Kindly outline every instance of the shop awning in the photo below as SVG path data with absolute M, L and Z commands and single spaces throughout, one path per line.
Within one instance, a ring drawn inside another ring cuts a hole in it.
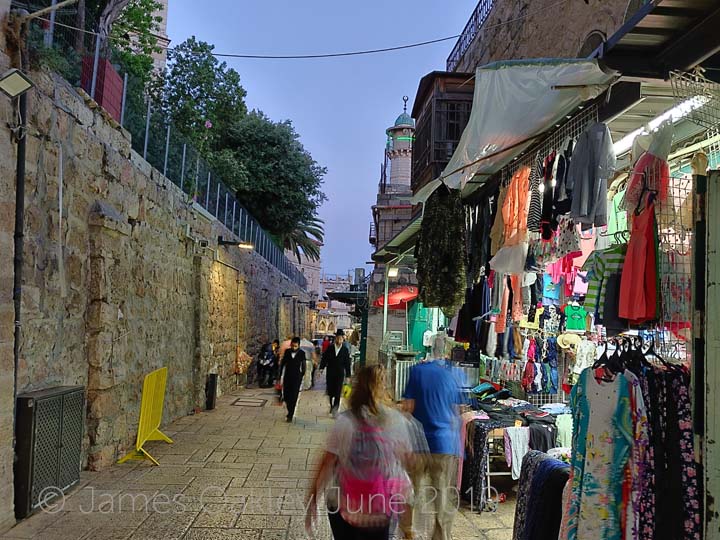
M 423 202 L 442 182 L 452 189 L 462 189 L 465 195 L 473 191 L 533 143 L 536 139 L 583 103 L 602 93 L 616 77 L 616 72 L 601 69 L 596 60 L 550 59 L 499 62 L 478 68 L 475 78 L 475 92 L 471 116 L 457 148 L 443 174 L 414 195 L 413 203 Z
M 667 79 L 672 70 L 687 71 L 697 66 L 707 69 L 706 77 L 720 81 L 720 4 L 715 0 L 654 0 L 642 6 L 623 26 L 595 51 L 594 55 L 605 65 L 622 72 L 626 76 L 645 78 Z
M 412 221 L 376 252 L 372 256 L 373 261 L 380 263 L 386 263 L 391 261 L 401 255 L 413 249 L 422 224 L 422 214 Z

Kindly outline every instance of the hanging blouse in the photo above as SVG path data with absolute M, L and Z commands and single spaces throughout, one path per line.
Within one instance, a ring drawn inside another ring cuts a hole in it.
M 623 206 L 626 211 L 631 212 L 635 211 L 643 201 L 643 197 L 650 191 L 655 192 L 657 201 L 661 204 L 667 200 L 670 176 L 669 165 L 666 161 L 646 151 L 640 158 L 636 164 L 628 181 Z
M 589 226 L 601 227 L 607 225 L 607 180 L 615 172 L 616 160 L 611 134 L 606 124 L 600 123 L 593 123 L 579 137 L 573 152 L 566 183 L 567 187 L 572 193 L 571 215 L 577 223 Z
M 527 227 L 529 232 L 536 233 L 540 231 L 540 227 L 542 211 L 542 194 L 539 187 L 542 180 L 543 168 L 543 161 L 538 151 L 535 163 L 529 178 L 530 198 Z
M 505 199 L 502 206 L 502 211 L 504 230 L 504 246 L 508 247 L 519 244 L 527 239 L 527 230 L 529 195 L 529 185 L 530 167 L 521 167 L 514 175 L 508 187 Z

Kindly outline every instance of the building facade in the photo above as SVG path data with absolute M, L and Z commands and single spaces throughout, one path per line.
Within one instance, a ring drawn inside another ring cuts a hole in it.
M 413 144 L 415 140 L 415 123 L 407 110 L 408 97 L 404 97 L 404 109 L 391 127 L 386 130 L 387 141 L 376 203 L 372 208 L 373 220 L 371 231 L 376 231 L 374 236 L 371 232 L 370 242 L 376 251 L 384 246 L 410 223 L 412 216 L 412 186 Z M 384 294 L 386 265 L 376 264 L 368 286 L 368 296 L 370 304 L 368 319 L 367 354 L 366 361 L 371 364 L 377 361 L 377 354 L 382 345 L 384 310 L 371 305 Z M 387 330 L 406 332 L 405 312 L 389 310 Z M 413 275 L 403 277 L 412 281 Z
M 587 57 L 610 36 L 644 4 L 644 0 L 575 0 L 558 4 L 557 0 L 535 0 L 531 2 L 518 2 L 511 0 L 480 0 L 472 13 L 464 30 L 447 60 L 446 70 L 453 72 L 474 72 L 477 67 L 496 61 L 504 60 L 538 58 L 564 58 Z

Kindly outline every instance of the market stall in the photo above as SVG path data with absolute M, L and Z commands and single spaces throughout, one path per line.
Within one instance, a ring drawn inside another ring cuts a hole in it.
M 508 474 L 519 483 L 515 538 L 613 538 L 643 530 L 641 538 L 699 538 L 702 502 L 695 442 L 691 376 L 696 356 L 693 349 L 695 300 L 696 200 L 708 170 L 720 166 L 719 86 L 698 74 L 672 73 L 670 81 L 636 84 L 578 62 L 540 61 L 493 65 L 476 73 L 476 98 L 470 124 L 446 172 L 415 196 L 425 206 L 415 252 L 419 297 L 426 305 L 440 307 L 455 322 L 449 327 L 455 341 L 464 345 L 449 356 L 453 362 L 475 365 L 479 375 L 462 433 L 466 446 L 461 485 L 463 494 L 479 512 L 493 503 L 492 475 Z M 511 99 L 516 85 L 530 79 L 539 99 Z M 612 99 L 608 84 L 631 84 Z M 496 469 L 492 458 L 504 455 L 506 463 Z M 536 509 L 541 498 L 544 511 L 540 520 Z M 555 94 L 574 91 L 572 100 Z

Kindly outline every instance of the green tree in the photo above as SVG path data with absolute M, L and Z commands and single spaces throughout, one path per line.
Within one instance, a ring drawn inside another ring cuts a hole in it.
M 284 249 L 292 251 L 300 263 L 302 253 L 309 259 L 315 261 L 320 260 L 320 251 L 324 237 L 324 232 L 323 221 L 318 218 L 312 218 L 301 223 L 294 229 L 288 233 L 283 234 L 280 238 L 280 242 Z
M 240 83 L 240 76 L 235 70 L 228 68 L 225 62 L 219 62 L 213 55 L 214 46 L 192 37 L 168 51 L 168 68 L 161 82 L 160 90 L 162 105 L 173 126 L 195 145 L 205 154 L 223 149 L 221 144 L 233 123 L 248 112 L 244 100 L 246 93 Z
M 312 225 L 318 209 L 326 197 L 322 190 L 322 184 L 326 169 L 318 164 L 302 145 L 291 121 L 273 122 L 261 112 L 253 111 L 244 117 L 236 121 L 224 142 L 225 148 L 232 150 L 239 161 L 244 164 L 247 174 L 243 177 L 237 177 L 227 180 L 237 191 L 238 197 L 255 216 L 264 228 L 277 237 L 283 238 L 304 225 Z
M 162 18 L 156 14 L 162 6 L 155 0 L 79 0 L 76 19 L 77 26 L 99 32 L 102 52 L 105 57 L 113 56 L 114 61 L 119 62 L 128 74 L 146 84 L 150 80 L 153 70 L 153 54 L 162 52 L 158 42 L 158 35 Z M 76 50 L 81 54 L 89 53 L 85 36 L 79 33 L 76 43 Z
M 318 208 L 326 198 L 322 190 L 322 184 L 326 169 L 318 165 L 301 143 L 291 121 L 273 122 L 260 111 L 248 112 L 244 101 L 246 94 L 240 83 L 240 75 L 213 56 L 213 46 L 192 37 L 170 50 L 168 67 L 154 92 L 165 115 L 182 135 L 198 149 L 211 168 L 237 195 L 240 201 L 279 245 L 299 254 L 303 253 L 311 258 L 318 258 L 323 235 L 322 223 L 316 216 Z

